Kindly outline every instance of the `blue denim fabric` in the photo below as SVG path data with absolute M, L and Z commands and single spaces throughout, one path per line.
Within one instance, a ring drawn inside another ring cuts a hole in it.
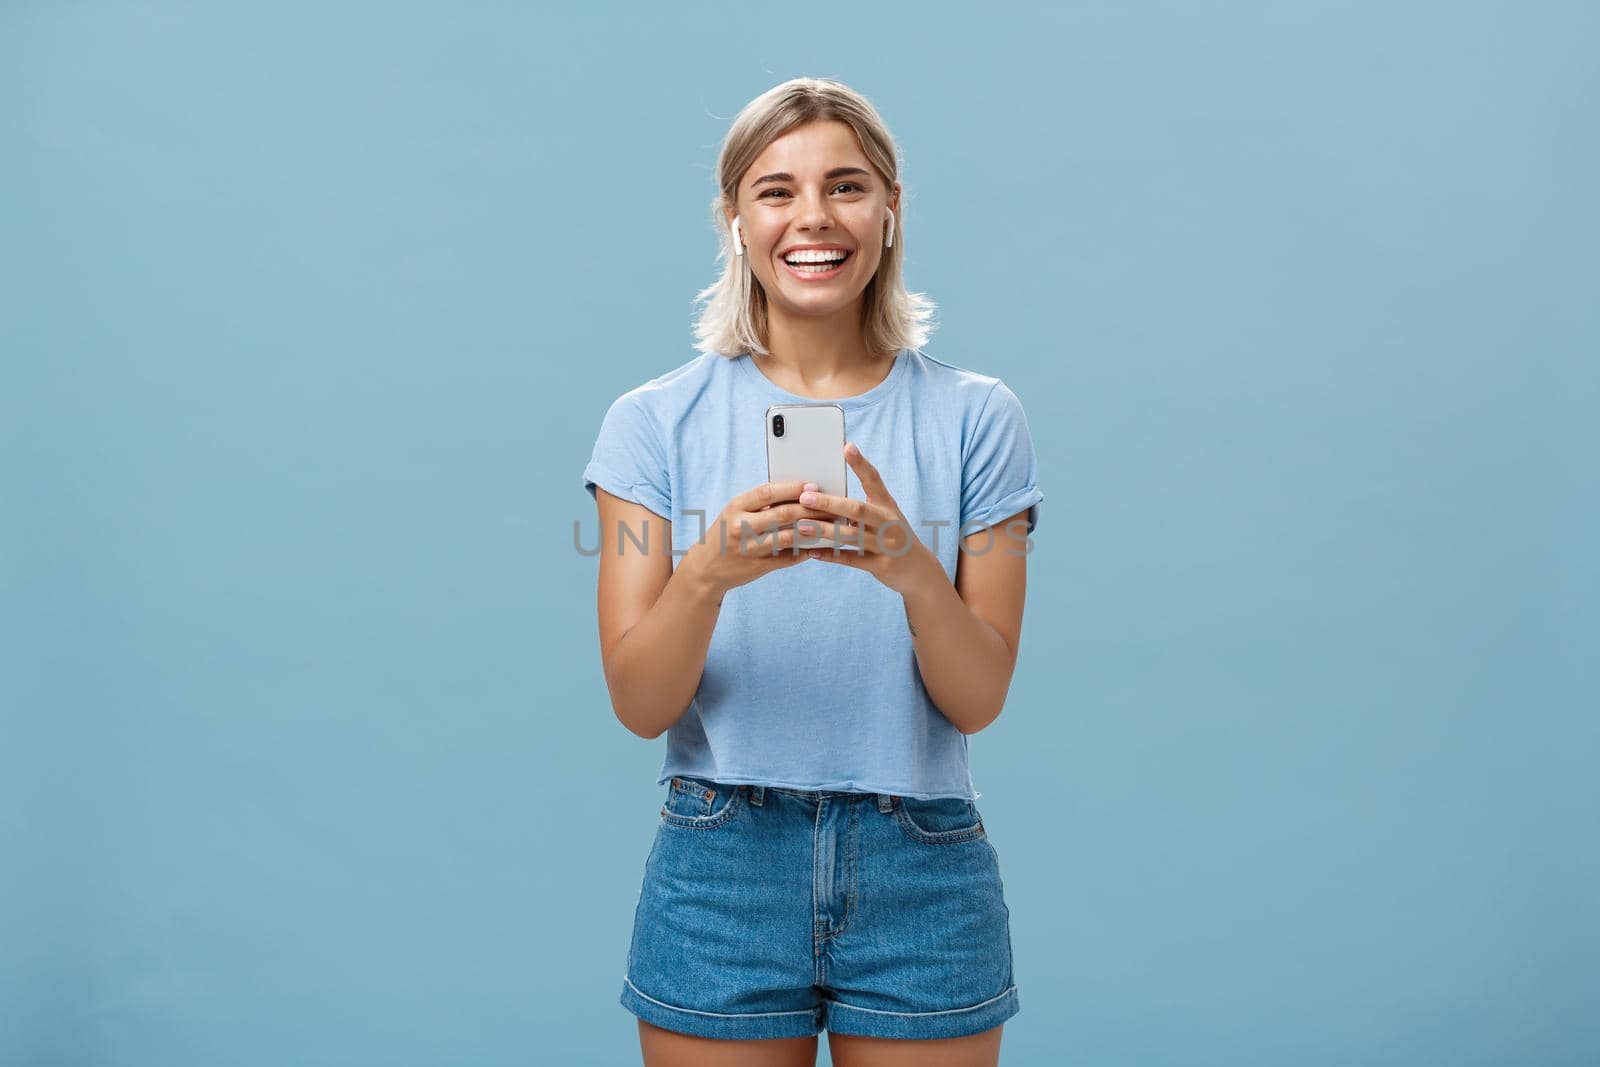
M 974 802 L 962 798 L 916 799 L 883 794 L 795 790 L 676 776 L 670 782 L 637 903 L 621 1003 L 636 1016 L 661 1027 L 700 1036 L 731 1039 L 806 1037 L 825 1029 L 842 1034 L 913 1039 L 957 1037 L 989 1030 L 1020 1011 L 1013 975 L 1009 917 L 995 851 Z

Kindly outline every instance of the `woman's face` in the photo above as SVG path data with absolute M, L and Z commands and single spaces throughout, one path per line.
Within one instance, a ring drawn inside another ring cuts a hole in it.
M 739 181 L 736 212 L 749 266 L 775 310 L 805 316 L 826 316 L 846 309 L 858 301 L 882 260 L 889 210 L 898 210 L 899 185 L 889 186 L 863 155 L 852 127 L 838 120 L 824 120 L 797 127 L 768 146 Z M 818 245 L 846 252 L 843 264 L 821 264 L 822 269 L 785 262 L 795 248 Z

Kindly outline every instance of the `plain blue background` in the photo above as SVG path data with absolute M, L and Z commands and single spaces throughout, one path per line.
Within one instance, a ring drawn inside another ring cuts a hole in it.
M 657 816 L 660 749 L 619 726 L 603 686 L 594 613 L 596 560 L 573 549 L 596 521 L 579 476 L 605 408 L 617 394 L 691 357 L 692 294 L 714 276 L 711 167 L 729 119 L 756 93 L 799 73 L 841 77 L 876 102 L 905 155 L 907 281 L 941 304 L 930 354 L 1006 379 L 1027 406 L 1045 488 L 1020 660 L 1005 714 L 973 740 L 974 769 L 1011 904 L 1022 1012 L 1005 1027 L 1007 1065 L 1594 1064 L 1600 1057 L 1597 608 L 1595 191 L 1600 185 L 1594 7 L 1575 3 L 1104 3 L 983 9 L 875 5 L 129 4 L 35 2 L 0 10 L 0 604 L 0 1060 L 8 1065 L 603 1064 L 638 1062 L 635 1022 L 617 1003 L 637 888 Z

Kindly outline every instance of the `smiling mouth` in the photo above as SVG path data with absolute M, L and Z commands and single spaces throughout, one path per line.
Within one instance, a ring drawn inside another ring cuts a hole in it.
M 786 259 L 782 261 L 787 268 L 797 276 L 806 279 L 831 277 L 839 273 L 854 252 L 846 252 L 843 258 L 833 262 L 791 264 Z

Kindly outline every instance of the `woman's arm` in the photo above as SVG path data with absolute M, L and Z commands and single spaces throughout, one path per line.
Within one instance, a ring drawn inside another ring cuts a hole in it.
M 672 523 L 641 505 L 617 497 L 596 486 L 602 533 L 598 604 L 603 663 L 614 710 L 624 725 L 647 740 L 661 735 L 684 714 L 698 688 L 725 593 L 776 570 L 804 563 L 809 557 L 792 549 L 797 531 L 783 526 L 804 518 L 826 517 L 826 512 L 794 503 L 805 482 L 765 482 L 735 496 L 709 526 L 718 531 L 714 541 L 702 537 L 687 550 L 675 570 L 671 565 Z
M 953 586 L 942 573 L 904 594 L 907 618 L 924 687 L 940 711 L 965 734 L 974 734 L 996 720 L 1002 709 L 1016 663 L 1025 599 L 1027 509 L 994 526 L 964 538 Z
M 658 737 L 684 714 L 698 687 L 723 598 L 701 576 L 693 550 L 673 569 L 671 561 L 672 522 L 637 504 L 595 487 L 602 533 L 597 606 L 604 671 L 615 715 L 631 731 L 647 740 Z

